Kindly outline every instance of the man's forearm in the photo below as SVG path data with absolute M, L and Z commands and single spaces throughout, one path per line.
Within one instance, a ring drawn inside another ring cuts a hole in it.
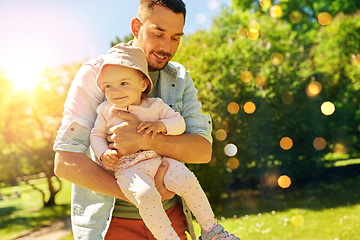
M 128 201 L 122 192 L 115 179 L 111 174 L 91 160 L 85 154 L 62 151 L 58 151 L 55 156 L 55 166 L 54 170 L 56 175 L 77 185 L 91 190 L 99 193 L 117 198 Z
M 199 135 L 195 134 L 184 134 L 176 136 L 165 135 L 161 134 L 157 134 L 155 138 L 148 141 L 149 145 L 148 148 L 163 156 L 169 157 L 185 163 L 206 163 L 210 162 L 212 154 L 212 146 L 210 142 L 203 137 Z

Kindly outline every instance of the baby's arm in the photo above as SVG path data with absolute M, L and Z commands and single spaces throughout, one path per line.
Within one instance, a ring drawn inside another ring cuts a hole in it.
M 137 127 L 137 132 L 139 133 L 143 131 L 144 131 L 143 136 L 147 136 L 151 131 L 152 133 L 151 138 L 153 139 L 157 133 L 160 133 L 167 134 L 167 132 L 166 125 L 161 121 L 144 121 L 146 122 L 141 122 Z
M 109 149 L 103 153 L 100 157 L 100 160 L 103 164 L 106 169 L 110 169 L 111 170 L 113 169 L 115 165 L 118 160 L 118 156 L 117 151 L 112 149 Z

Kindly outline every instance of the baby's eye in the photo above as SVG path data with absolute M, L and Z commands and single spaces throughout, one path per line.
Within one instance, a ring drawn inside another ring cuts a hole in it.
M 127 85 L 129 83 L 125 82 L 121 82 L 121 85 Z
M 105 88 L 111 88 L 111 85 L 107 84 L 106 86 L 105 84 Z

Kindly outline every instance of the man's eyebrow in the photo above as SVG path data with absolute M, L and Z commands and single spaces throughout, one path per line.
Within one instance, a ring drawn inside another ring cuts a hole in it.
M 155 29 L 160 31 L 165 32 L 165 29 L 162 28 L 158 26 L 156 26 Z M 174 34 L 174 35 L 179 36 L 183 36 L 184 34 L 185 33 L 182 32 L 178 33 Z

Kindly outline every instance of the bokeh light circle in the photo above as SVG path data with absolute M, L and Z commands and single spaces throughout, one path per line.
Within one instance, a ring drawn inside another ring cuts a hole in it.
M 296 10 L 297 11 L 293 11 L 290 15 L 290 21 L 295 24 L 299 23 L 301 22 L 303 18 L 303 14 L 300 11 Z
M 28 201 L 30 198 L 29 194 L 25 193 L 23 194 L 21 194 L 21 199 L 24 201 Z
M 252 102 L 246 102 L 244 105 L 244 110 L 247 114 L 251 114 L 255 112 L 256 108 L 256 105 Z
M 62 84 L 66 85 L 70 82 L 70 78 L 67 76 L 62 76 L 61 81 Z
M 356 66 L 360 67 L 360 54 L 356 54 L 358 55 L 354 55 L 354 59 L 355 65 L 358 65 Z
M 240 164 L 238 159 L 234 157 L 232 157 L 228 159 L 227 164 L 229 168 L 233 170 L 238 168 Z
M 237 31 L 237 37 L 241 39 L 243 39 L 247 37 L 247 29 L 243 27 L 240 27 Z
M 278 185 L 282 188 L 287 188 L 291 185 L 291 181 L 290 177 L 286 176 L 287 175 L 283 175 L 279 177 L 278 180 Z
M 335 111 L 335 106 L 332 102 L 328 101 L 324 102 L 321 106 L 321 111 L 324 115 L 328 116 L 333 114 Z
M 285 150 L 288 150 L 292 148 L 293 146 L 293 142 L 291 138 L 287 137 L 283 137 L 280 141 L 280 147 Z
M 281 98 L 283 103 L 286 104 L 291 104 L 294 100 L 294 95 L 290 92 L 286 92 L 282 94 Z
M 51 89 L 51 85 L 49 83 L 45 83 L 44 85 L 43 83 L 43 88 L 46 92 L 47 91 Z
M 230 114 L 237 114 L 240 108 L 239 106 L 236 102 L 232 102 L 228 104 L 227 109 Z
M 299 227 L 303 225 L 304 223 L 304 217 L 300 214 L 296 214 L 291 218 L 291 222 L 295 227 Z
M 255 83 L 259 85 L 260 86 L 264 86 L 266 83 L 266 78 L 263 76 L 256 76 L 255 79 Z
M 260 25 L 257 21 L 253 20 L 254 21 L 251 21 L 249 25 L 249 29 L 255 29 L 257 31 L 261 30 L 260 29 Z
M 227 137 L 227 134 L 225 130 L 223 129 L 218 129 L 215 134 L 216 139 L 220 141 L 224 141 Z
M 324 26 L 330 24 L 331 20 L 331 16 L 330 14 L 326 12 L 323 12 L 319 14 L 318 18 L 318 22 L 322 25 Z
M 237 153 L 237 149 L 236 145 L 231 143 L 232 144 L 227 144 L 224 149 L 225 154 L 230 157 L 235 156 Z
M 198 13 L 195 18 L 196 18 L 196 22 L 199 24 L 203 24 L 206 20 L 206 16 L 202 13 Z
M 334 154 L 335 153 L 342 154 L 346 154 L 347 150 L 345 145 L 341 143 L 336 143 L 333 149 Z
M 247 71 L 243 71 L 241 74 L 241 80 L 246 83 L 250 82 L 253 78 L 253 76 L 251 72 Z
M 270 59 L 272 63 L 272 64 L 277 65 L 281 64 L 283 61 L 283 56 L 282 54 L 278 52 L 275 52 L 271 54 Z
M 281 7 L 277 5 L 273 5 L 270 9 L 269 11 L 271 16 L 275 18 L 280 18 L 282 16 L 283 12 L 282 8 Z
M 218 6 L 218 2 L 215 0 L 209 0 L 207 3 L 207 7 L 211 10 L 215 10 Z
M 318 137 L 314 139 L 313 144 L 314 148 L 318 150 L 323 150 L 326 146 L 326 141 L 325 139 L 321 137 Z
M 260 6 L 264 8 L 268 8 L 271 4 L 271 0 L 259 0 L 259 2 Z
M 321 83 L 317 82 L 318 81 L 314 81 L 310 83 L 307 90 L 308 90 L 308 93 L 306 93 L 310 96 L 314 96 L 318 95 L 321 91 L 322 90 L 322 86 Z
M 247 35 L 250 40 L 254 40 L 258 39 L 259 35 L 259 31 L 255 29 L 250 29 L 247 33 Z

